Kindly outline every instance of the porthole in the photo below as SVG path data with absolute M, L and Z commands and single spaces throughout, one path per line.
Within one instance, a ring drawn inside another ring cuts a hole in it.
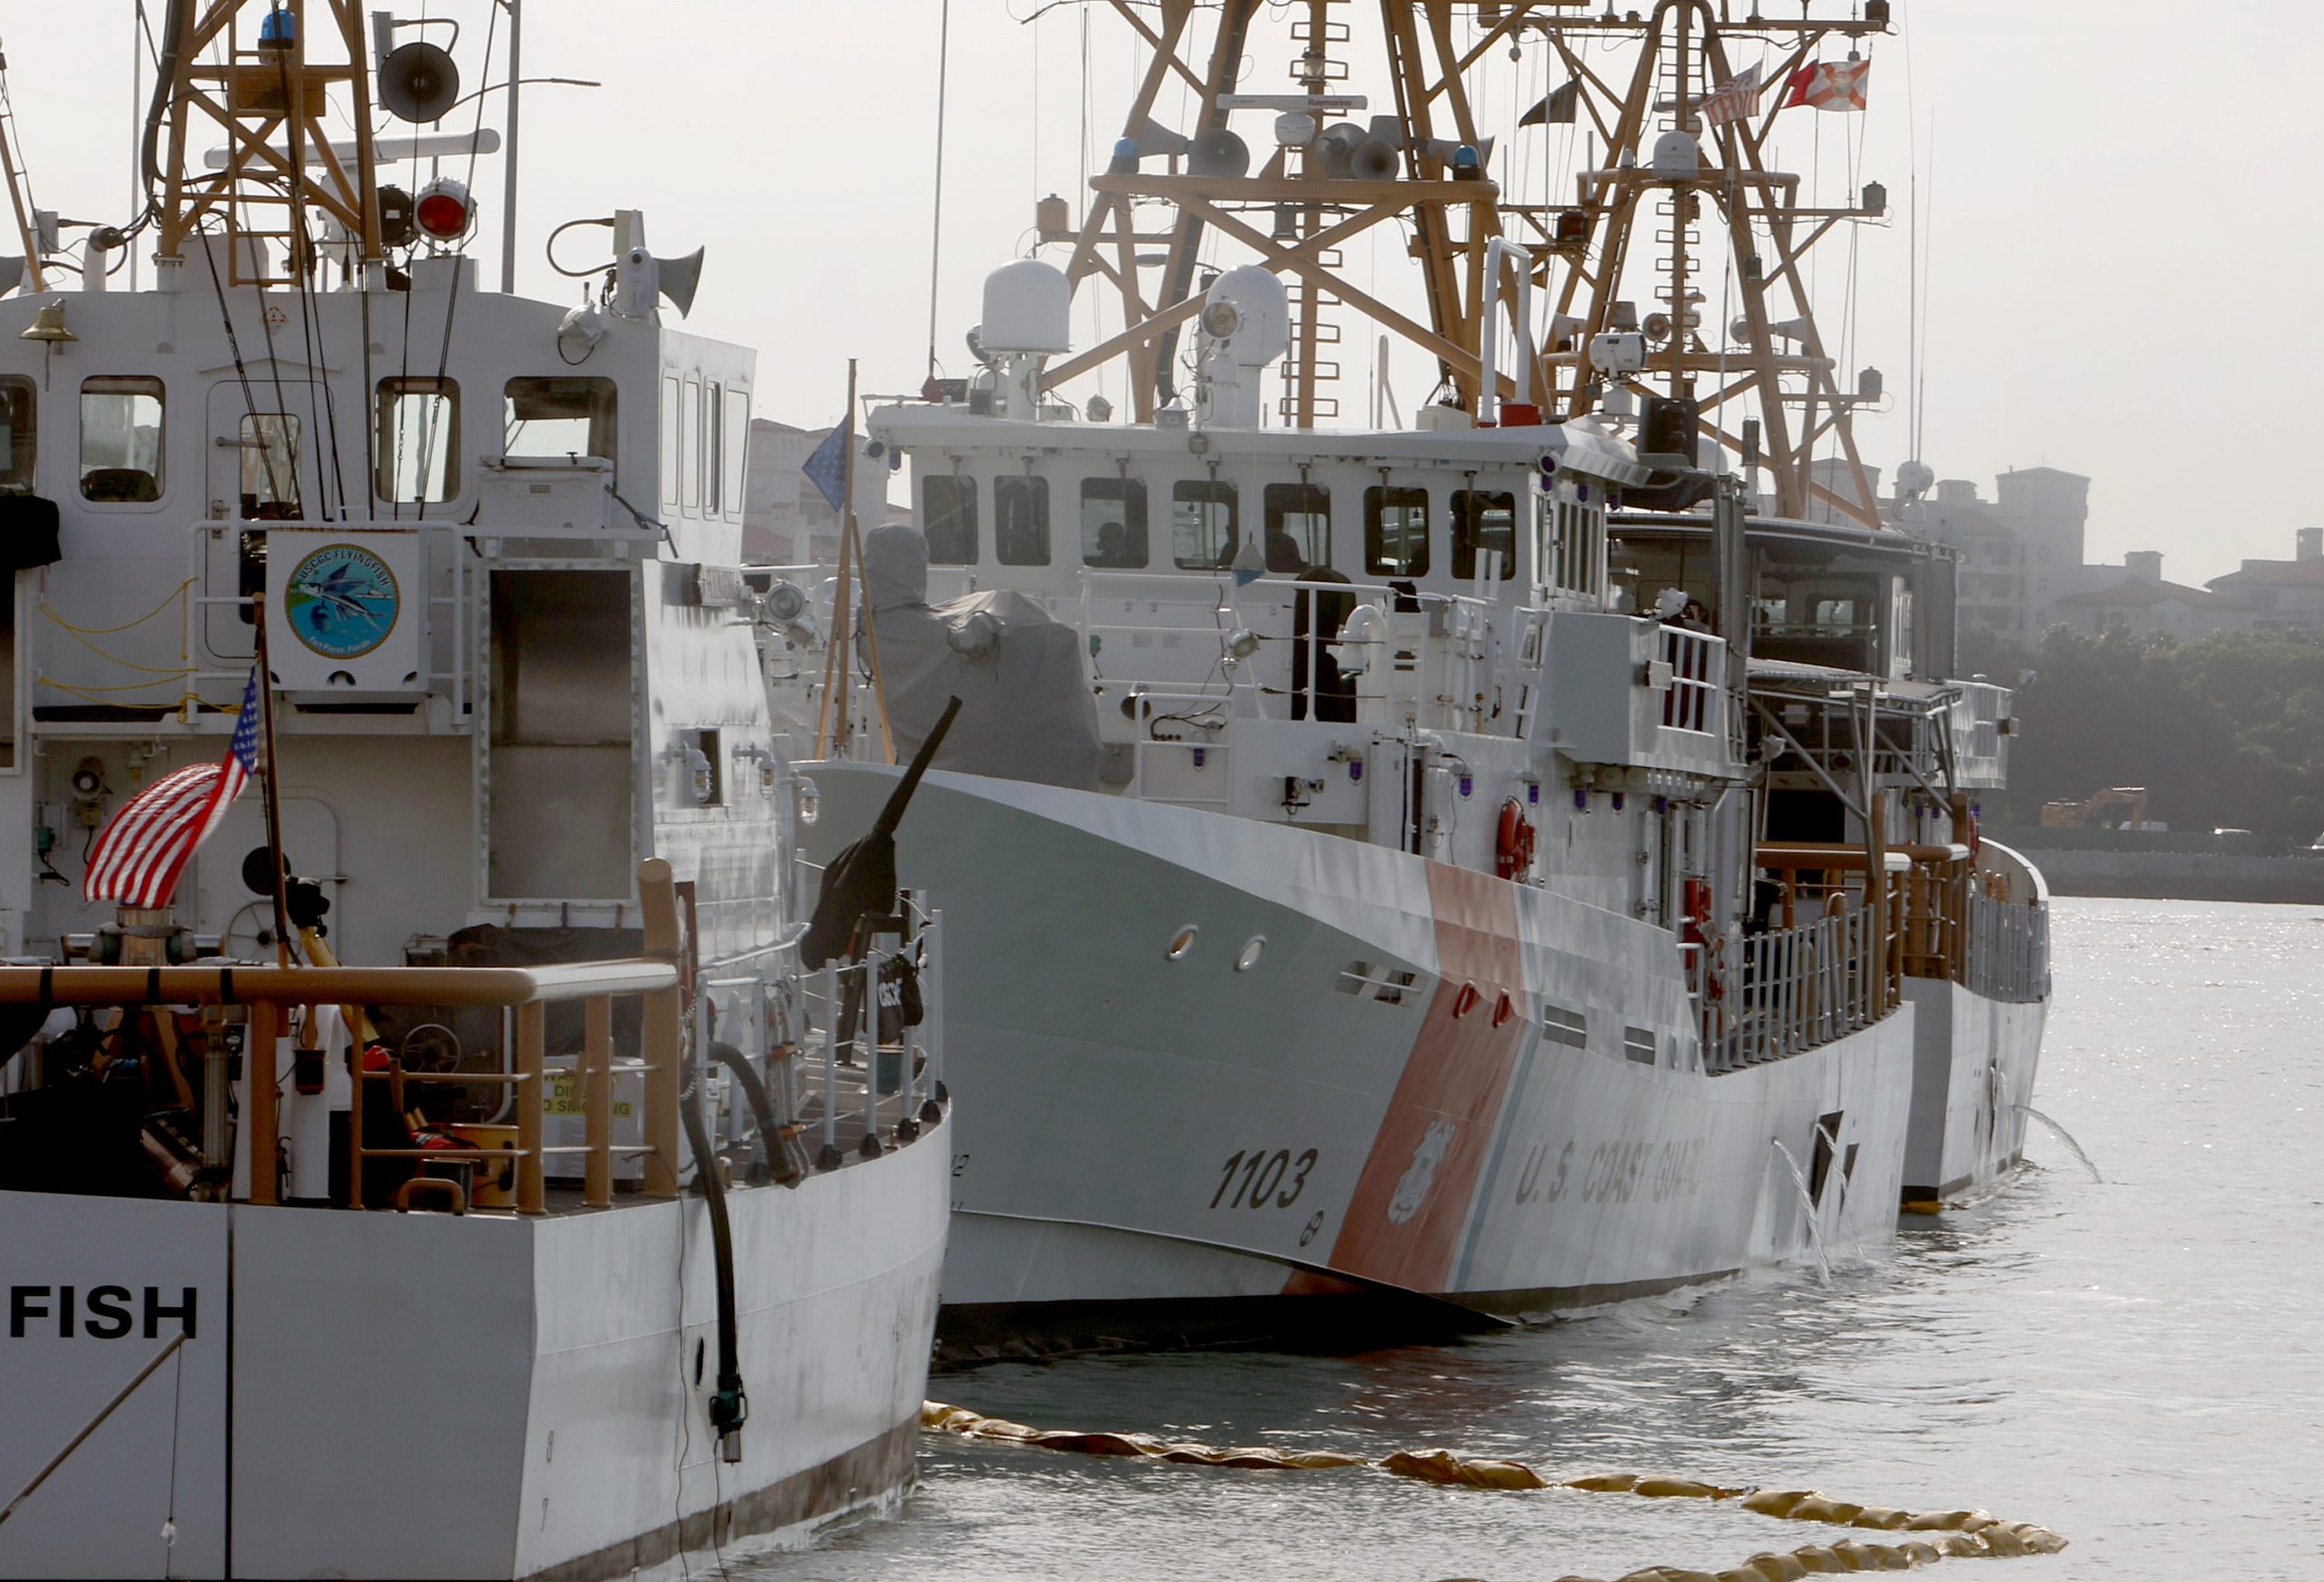
M 1190 924 L 1184 927 L 1174 935 L 1166 952 L 1167 960 L 1175 961 L 1182 959 L 1190 952 L 1198 932 L 1197 927 Z
M 1236 961 L 1236 971 L 1247 972 L 1256 966 L 1264 952 L 1266 941 L 1264 936 L 1255 935 L 1246 942 Z

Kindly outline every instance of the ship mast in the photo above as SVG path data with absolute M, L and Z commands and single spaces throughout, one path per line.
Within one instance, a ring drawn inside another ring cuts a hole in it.
M 1573 0 L 1383 0 L 1363 27 L 1375 59 L 1356 74 L 1356 0 L 1299 0 L 1291 7 L 1289 85 L 1238 80 L 1266 59 L 1253 34 L 1264 0 L 1162 0 L 1150 9 L 1115 4 L 1149 49 L 1109 170 L 1090 179 L 1090 205 L 1078 230 L 1042 228 L 1044 242 L 1070 243 L 1067 276 L 1116 298 L 1121 330 L 1045 371 L 1053 388 L 1119 357 L 1128 363 L 1134 416 L 1143 422 L 1176 394 L 1178 336 L 1203 306 L 1200 258 L 1222 241 L 1286 279 L 1294 325 L 1277 418 L 1300 428 L 1338 417 L 1335 303 L 1364 315 L 1434 359 L 1449 402 L 1478 416 L 1493 296 L 1512 297 L 1514 271 L 1487 268 L 1496 237 L 1530 256 L 1538 320 L 1530 387 L 1551 419 L 1598 410 L 1611 387 L 1694 400 L 1701 434 L 1755 459 L 1777 514 L 1801 516 L 1818 507 L 1878 526 L 1850 425 L 1855 408 L 1878 398 L 1869 381 L 1843 388 L 1815 320 L 1801 259 L 1844 222 L 1882 218 L 1877 184 L 1839 206 L 1804 206 L 1801 177 L 1770 164 L 1770 140 L 1788 74 L 1888 28 L 1886 5 L 1805 0 L 1799 19 L 1730 21 L 1707 0 L 1661 0 L 1649 11 L 1589 13 Z M 1575 122 L 1593 155 L 1551 201 L 1516 201 L 1488 177 L 1493 146 L 1519 130 L 1482 123 L 1472 84 L 1495 54 L 1551 51 L 1550 120 Z M 1348 243 L 1383 225 L 1404 241 L 1418 268 L 1425 314 L 1408 314 L 1357 283 L 1343 264 Z M 1593 367 L 1591 338 L 1609 331 L 1647 335 L 1642 368 Z M 1703 101 L 1748 66 L 1762 66 L 1742 115 L 1715 125 Z M 1275 115 L 1272 146 L 1255 152 L 1228 124 L 1233 112 Z M 1155 114 L 1190 88 L 1187 125 L 1164 127 Z M 1832 477 L 1819 476 L 1817 451 L 1833 456 Z M 1503 368 L 1496 395 L 1515 388 Z
M 167 82 L 157 105 L 167 152 L 147 176 L 156 187 L 157 257 L 182 259 L 189 237 L 222 220 L 233 244 L 223 250 L 235 273 L 228 284 L 281 283 L 243 272 L 263 257 L 263 247 L 239 244 L 276 242 L 295 260 L 310 258 L 300 209 L 318 209 L 338 221 L 365 263 L 384 257 L 371 142 L 372 103 L 359 0 L 174 0 L 164 26 L 162 54 Z M 206 126 L 224 133 L 224 167 L 213 171 L 195 163 L 194 135 Z M 330 130 L 334 103 L 349 132 Z

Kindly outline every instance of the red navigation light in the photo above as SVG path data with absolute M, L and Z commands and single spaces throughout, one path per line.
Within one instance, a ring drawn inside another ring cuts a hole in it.
M 429 183 L 418 196 L 413 210 L 415 223 L 421 233 L 437 241 L 455 241 L 466 234 L 474 221 L 474 207 L 467 186 L 456 180 L 446 176 Z

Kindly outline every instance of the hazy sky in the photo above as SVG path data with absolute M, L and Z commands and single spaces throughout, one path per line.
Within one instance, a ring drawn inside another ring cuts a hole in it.
M 1849 366 L 1879 366 L 1895 401 L 1857 421 L 1859 447 L 1889 475 L 1905 455 L 1907 205 L 1917 156 L 1927 274 L 1925 460 L 1991 495 L 1994 473 L 2043 463 L 2092 477 L 2091 558 L 2158 547 L 2172 580 L 2201 583 L 2246 556 L 2289 557 L 2296 526 L 2324 521 L 2290 422 L 2323 337 L 2309 305 L 2324 250 L 2316 172 L 2324 146 L 2324 16 L 2307 2 L 2193 8 L 2139 0 L 1897 0 L 1898 32 L 1870 44 L 1869 115 L 1779 117 L 1776 162 L 1816 181 L 1827 203 L 1863 179 L 1887 185 L 1896 220 L 1858 234 Z M 836 418 L 851 354 L 869 391 L 916 388 L 927 357 L 939 1 L 525 0 L 525 73 L 602 79 L 602 89 L 533 88 L 525 95 L 518 288 L 563 300 L 579 291 L 542 262 L 541 240 L 558 221 L 640 206 L 657 252 L 710 251 L 690 327 L 759 349 L 759 415 L 812 425 Z M 1029 247 L 1034 200 L 1052 190 L 1068 198 L 1115 133 L 1133 40 L 1108 7 L 1064 3 L 1022 25 L 1040 0 L 954 0 L 938 354 L 958 374 L 985 271 Z M 0 25 L 20 137 L 40 203 L 75 217 L 114 219 L 129 203 L 131 0 L 0 0 Z M 1475 91 L 1487 107 L 1531 102 L 1547 70 L 1536 44 L 1514 65 L 1497 52 Z M 458 17 L 468 85 L 478 84 L 486 0 L 403 0 L 397 14 Z M 1559 149 L 1534 131 L 1496 152 L 1496 179 L 1536 196 Z M 1847 241 L 1819 249 L 1818 310 L 1827 344 L 1842 339 Z M 1349 251 L 1350 273 L 1393 301 L 1413 298 L 1393 242 Z M 1285 92 L 1292 45 L 1276 21 L 1254 36 L 1247 85 Z M 1371 330 L 1342 309 L 1350 349 L 1342 410 L 1362 420 Z M 486 280 L 497 279 L 498 161 L 478 169 Z M 1423 358 L 1404 347 L 1390 365 L 1404 411 L 1429 393 Z M 1369 27 L 1358 20 L 1352 89 L 1383 93 Z M 505 125 L 504 101 L 492 96 L 485 123 Z M 1260 143 L 1265 116 L 1236 124 Z

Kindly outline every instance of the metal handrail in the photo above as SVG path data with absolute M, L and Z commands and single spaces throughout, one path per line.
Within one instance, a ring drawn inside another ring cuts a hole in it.
M 277 1081 L 260 1080 L 267 1053 L 278 1048 L 284 1009 L 321 1005 L 487 1006 L 515 1008 L 516 1057 L 512 1072 L 427 1074 L 426 1081 L 507 1086 L 522 1096 L 516 1106 L 516 1149 L 428 1149 L 428 1157 L 443 1160 L 517 1158 L 517 1212 L 535 1215 L 547 1213 L 544 1165 L 545 1010 L 550 1003 L 581 1000 L 586 1004 L 587 1034 L 582 1066 L 589 1137 L 584 1200 L 592 1207 L 611 1204 L 611 1002 L 617 995 L 644 997 L 644 1141 L 623 1151 L 645 1156 L 645 1194 L 669 1198 L 677 1194 L 680 1016 L 679 935 L 674 881 L 666 860 L 651 858 L 638 867 L 646 954 L 643 959 L 524 968 L 390 968 L 208 966 L 0 968 L 0 1003 L 241 1005 L 248 1007 L 250 1197 L 256 1205 L 277 1203 L 280 1163 Z M 362 1082 L 406 1078 L 399 1067 L 369 1072 L 359 1057 L 351 1062 L 357 1096 L 349 1109 L 350 1204 L 362 1206 L 365 1158 L 403 1156 L 410 1151 L 364 1147 Z

